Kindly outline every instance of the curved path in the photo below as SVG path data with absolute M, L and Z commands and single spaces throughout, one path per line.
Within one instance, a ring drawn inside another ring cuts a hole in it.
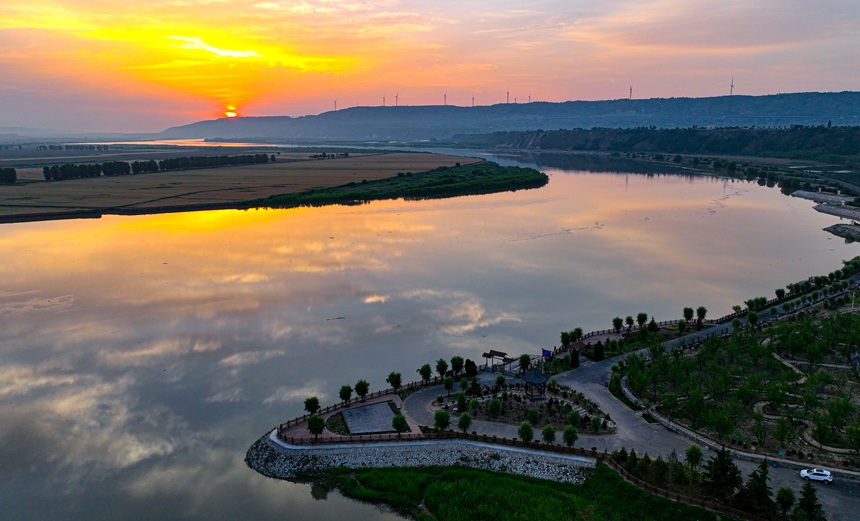
M 628 450 L 633 449 L 641 455 L 647 452 L 653 459 L 659 455 L 666 459 L 673 449 L 683 461 L 685 450 L 694 442 L 659 425 L 646 422 L 638 411 L 634 411 L 612 395 L 605 384 L 611 373 L 611 367 L 619 357 L 591 363 L 579 368 L 555 375 L 557 382 L 583 393 L 596 404 L 616 422 L 617 429 L 615 434 L 597 436 L 581 435 L 575 446 L 588 448 L 596 447 L 599 452 L 617 450 L 623 447 Z M 857 513 L 860 509 L 860 481 L 839 478 L 830 485 L 815 484 L 819 499 L 831 521 L 847 521 L 857 519 Z M 421 425 L 433 425 L 434 421 L 430 404 L 441 394 L 446 394 L 442 386 L 434 386 L 417 391 L 403 400 L 402 408 L 404 415 Z M 780 486 L 788 486 L 794 489 L 799 499 L 802 482 L 796 470 L 779 467 L 770 469 L 770 485 L 774 493 Z M 474 421 L 471 429 L 481 434 L 512 438 L 517 436 L 516 426 L 484 421 Z M 736 463 L 746 477 L 758 464 L 736 459 Z M 711 451 L 706 447 L 702 447 L 706 460 L 710 458 Z

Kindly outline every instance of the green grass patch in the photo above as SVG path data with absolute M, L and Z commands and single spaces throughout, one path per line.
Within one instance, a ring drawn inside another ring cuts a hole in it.
M 609 387 L 611 394 L 631 409 L 631 410 L 638 411 L 641 409 L 639 407 L 628 399 L 623 393 L 620 389 L 615 389 L 611 386 Z
M 504 167 L 492 162 L 484 162 L 475 164 L 450 167 L 440 167 L 429 171 L 417 173 L 401 173 L 394 177 L 373 181 L 353 182 L 337 187 L 310 189 L 296 194 L 281 194 L 261 200 L 261 204 L 273 206 L 314 206 L 332 204 L 353 204 L 376 200 L 403 198 L 408 199 L 425 199 L 451 197 L 465 195 L 474 195 L 541 187 L 548 183 L 548 176 L 534 169 L 518 167 Z
M 349 429 L 343 417 L 343 414 L 339 412 L 340 413 L 335 414 L 328 418 L 326 422 L 326 428 L 330 431 L 337 434 L 344 435 L 349 435 L 350 433 Z
M 606 465 L 598 464 L 592 476 L 583 485 L 577 485 L 458 467 L 394 468 L 359 470 L 335 469 L 313 478 L 331 488 L 337 488 L 345 495 L 359 500 L 389 505 L 401 514 L 425 520 L 450 521 L 469 521 L 477 519 L 509 520 L 608 521 L 612 520 L 651 521 L 674 521 L 680 519 L 715 520 L 715 515 L 705 510 L 661 498 L 626 482 Z

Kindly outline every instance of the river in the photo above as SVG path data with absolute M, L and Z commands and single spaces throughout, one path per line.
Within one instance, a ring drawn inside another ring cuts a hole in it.
M 613 318 L 645 312 L 659 320 L 680 318 L 682 307 L 706 306 L 709 316 L 726 315 L 733 305 L 812 275 L 825 274 L 859 253 L 856 246 L 821 231 L 839 219 L 813 212 L 811 203 L 753 183 L 698 176 L 626 173 L 600 165 L 601 173 L 581 171 L 556 156 L 522 158 L 507 156 L 500 162 L 538 166 L 552 178 L 542 189 L 432 201 L 386 201 L 357 206 L 272 210 L 216 211 L 0 225 L 0 472 L 0 517 L 4 519 L 117 519 L 271 520 L 398 519 L 395 515 L 311 487 L 264 478 L 244 466 L 246 447 L 276 423 L 301 414 L 303 398 L 316 394 L 324 404 L 336 401 L 339 386 L 367 378 L 373 391 L 385 387 L 385 374 L 399 370 L 408 382 L 421 364 L 458 355 L 482 362 L 481 353 L 492 348 L 515 356 L 558 345 L 560 330 L 610 328 Z

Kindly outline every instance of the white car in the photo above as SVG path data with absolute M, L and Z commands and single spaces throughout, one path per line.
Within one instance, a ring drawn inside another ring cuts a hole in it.
M 826 470 L 818 469 L 814 468 L 812 469 L 804 469 L 800 471 L 800 476 L 804 479 L 818 481 L 822 481 L 826 483 L 831 483 L 833 479 L 830 471 Z

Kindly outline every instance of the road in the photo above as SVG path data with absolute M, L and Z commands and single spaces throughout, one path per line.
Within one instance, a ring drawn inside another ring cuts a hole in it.
M 593 362 L 576 369 L 555 375 L 557 382 L 582 393 L 595 402 L 617 425 L 616 433 L 602 436 L 580 435 L 576 445 L 587 448 L 594 447 L 602 453 L 604 449 L 610 452 L 621 448 L 634 449 L 640 456 L 647 452 L 653 459 L 659 455 L 666 459 L 673 449 L 683 461 L 684 451 L 694 442 L 659 425 L 646 422 L 637 411 L 632 410 L 612 395 L 604 384 L 611 374 L 611 365 L 617 362 L 617 358 Z M 813 483 L 829 520 L 834 521 L 847 521 L 856 520 L 860 511 L 860 481 L 838 478 L 830 485 Z M 407 397 L 403 402 L 403 414 L 421 425 L 434 425 L 434 420 L 430 405 L 436 397 L 446 393 L 441 385 L 423 389 Z M 774 493 L 780 486 L 788 486 L 795 490 L 798 500 L 803 482 L 796 470 L 785 468 L 770 468 L 770 485 Z M 510 438 L 516 437 L 517 426 L 484 421 L 474 421 L 471 429 L 479 433 Z M 758 464 L 737 460 L 735 461 L 747 480 L 750 472 L 756 468 Z M 707 461 L 713 453 L 706 447 L 701 447 Z M 495 374 L 491 380 L 484 378 L 488 382 L 494 382 Z

